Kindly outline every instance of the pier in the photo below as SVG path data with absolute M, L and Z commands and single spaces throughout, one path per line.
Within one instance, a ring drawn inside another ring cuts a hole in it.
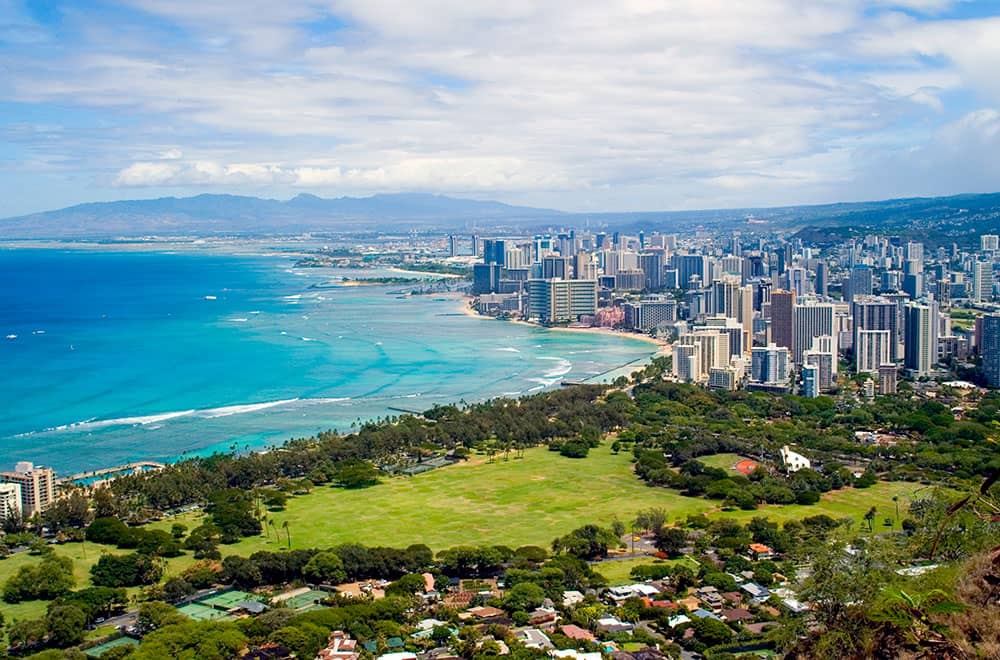
M 75 474 L 57 479 L 57 483 L 66 484 L 84 481 L 90 481 L 107 480 L 103 478 L 113 479 L 126 474 L 135 474 L 150 470 L 162 470 L 165 466 L 164 464 L 152 461 L 139 461 L 131 463 Z

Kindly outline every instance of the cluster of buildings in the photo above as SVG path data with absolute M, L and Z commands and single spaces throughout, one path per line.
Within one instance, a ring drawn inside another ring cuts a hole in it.
M 720 389 L 745 388 L 816 396 L 836 388 L 843 360 L 852 372 L 871 376 L 863 385 L 866 395 L 895 393 L 900 373 L 918 379 L 947 374 L 946 367 L 981 356 L 983 377 L 992 386 L 1000 386 L 1000 307 L 994 306 L 997 235 L 981 235 L 979 250 L 961 250 L 955 245 L 930 250 L 922 243 L 875 235 L 821 248 L 773 235 L 696 236 L 682 239 L 673 234 L 630 235 L 571 231 L 523 238 L 472 239 L 472 250 L 482 261 L 474 265 L 473 292 L 480 312 L 513 315 L 545 324 L 577 323 L 651 333 L 672 339 L 674 378 Z M 960 306 L 974 311 L 974 327 L 953 326 L 951 311 Z

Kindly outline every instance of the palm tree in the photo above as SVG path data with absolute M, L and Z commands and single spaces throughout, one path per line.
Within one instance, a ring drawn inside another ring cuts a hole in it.
M 290 530 L 289 525 L 286 519 L 282 524 L 282 528 L 285 530 L 287 539 L 287 546 L 290 550 Z

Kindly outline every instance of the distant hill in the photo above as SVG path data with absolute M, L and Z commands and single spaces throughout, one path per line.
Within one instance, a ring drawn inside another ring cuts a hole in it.
M 867 202 L 785 207 L 632 213 L 618 212 L 579 214 L 428 194 L 380 194 L 362 198 L 346 197 L 328 199 L 305 193 L 286 201 L 246 196 L 204 194 L 186 198 L 166 198 L 83 204 L 59 210 L 0 220 L 0 238 L 103 238 L 149 236 L 265 235 L 377 230 L 394 231 L 422 228 L 469 231 L 470 225 L 489 231 L 516 233 L 550 227 L 584 227 L 631 231 L 653 231 L 684 232 L 696 228 L 790 233 L 811 243 L 831 243 L 877 231 L 936 245 L 955 243 L 971 245 L 981 233 L 1000 233 L 1000 192 L 933 198 L 914 198 Z
M 491 221 L 537 220 L 561 215 L 559 211 L 507 205 L 499 202 L 461 199 L 432 194 L 380 194 L 362 198 L 345 197 L 328 199 L 308 194 L 301 194 L 287 201 L 245 196 L 205 194 L 186 198 L 171 197 L 145 200 L 131 200 L 81 204 L 63 209 L 0 220 L 0 238 L 104 238 L 125 236 L 172 235 L 292 234 L 310 231 L 314 232 L 371 229 L 393 230 L 421 226 L 460 226 L 468 222 Z

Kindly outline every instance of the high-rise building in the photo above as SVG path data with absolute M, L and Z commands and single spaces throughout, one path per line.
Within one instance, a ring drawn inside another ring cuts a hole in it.
M 473 264 L 473 286 L 472 291 L 474 295 L 478 295 L 497 292 L 499 288 L 499 284 L 502 272 L 502 266 L 495 263 Z
M 640 269 L 645 273 L 645 288 L 652 290 L 657 290 L 663 288 L 664 252 L 659 250 L 641 254 L 639 258 L 640 262 Z
M 829 391 L 835 383 L 837 375 L 837 354 L 835 348 L 836 340 L 832 337 L 817 337 L 813 339 L 812 348 L 803 352 L 803 364 L 817 368 L 818 386 L 821 391 Z
M 971 297 L 974 302 L 987 302 L 992 300 L 994 283 L 993 266 L 991 262 L 987 261 L 976 261 L 973 266 L 973 284 Z
M 21 490 L 21 510 L 24 517 L 29 517 L 44 510 L 55 498 L 55 474 L 49 467 L 35 466 L 30 462 L 18 462 L 13 472 L 6 472 L 0 473 L 0 482 L 18 484 Z
M 677 302 L 666 297 L 652 297 L 635 303 L 628 303 L 624 304 L 625 324 L 627 328 L 647 331 L 672 325 L 677 319 Z
M 828 296 L 829 280 L 828 266 L 825 261 L 819 261 L 816 267 L 815 289 L 817 294 L 823 297 Z
M 905 306 L 905 357 L 904 366 L 912 372 L 916 377 L 930 376 L 937 361 L 938 339 L 938 324 L 936 304 L 932 302 L 925 304 L 910 302 Z
M 569 279 L 570 263 L 568 257 L 556 256 L 546 256 L 541 260 L 542 270 L 542 279 Z
M 577 321 L 582 316 L 591 316 L 597 312 L 597 281 L 591 280 L 534 279 L 527 281 L 528 301 L 528 317 L 543 323 L 556 323 Z
M 887 330 L 856 330 L 854 336 L 855 367 L 857 372 L 875 374 L 883 365 L 891 363 L 890 354 L 890 346 L 892 342 L 891 332 Z
M 0 521 L 4 521 L 14 517 L 19 518 L 21 513 L 22 501 L 22 493 L 20 484 L 16 483 L 0 483 Z
M 793 360 L 796 365 L 802 364 L 802 352 L 812 345 L 813 338 L 821 336 L 836 336 L 834 321 L 835 317 L 835 307 L 831 304 L 810 302 L 802 305 L 795 305 L 793 312 L 793 335 L 792 348 Z M 772 295 L 772 317 L 774 312 Z
M 819 377 L 819 367 L 807 364 L 803 366 L 801 371 L 802 379 L 802 396 L 810 398 L 814 398 L 820 396 Z
M 685 344 L 675 343 L 672 347 L 672 372 L 675 377 L 685 382 L 696 382 L 699 378 L 701 371 L 699 347 L 691 344 Z
M 642 270 L 620 270 L 614 276 L 616 289 L 620 289 L 626 291 L 641 291 L 645 288 L 646 276 Z
M 764 347 L 754 347 L 751 351 L 751 379 L 754 383 L 771 386 L 784 387 L 788 386 L 791 373 L 791 363 L 789 357 L 789 352 L 787 348 L 771 343 Z
M 730 363 L 729 334 L 724 329 L 701 327 L 680 336 L 677 343 L 683 345 L 696 346 L 699 354 L 698 363 L 699 370 L 694 380 L 701 383 L 707 381 L 710 369 L 714 367 L 727 367 Z
M 981 343 L 979 351 L 982 357 L 983 374 L 988 384 L 992 387 L 1000 387 L 1000 314 L 987 314 L 982 317 Z
M 897 366 L 894 364 L 885 364 L 880 366 L 878 371 L 879 385 L 879 394 L 884 395 L 897 394 Z
M 991 234 L 984 234 L 980 236 L 981 242 L 981 251 L 995 251 L 1000 250 L 1000 236 Z
M 795 296 L 794 292 L 783 290 L 775 290 L 770 292 L 771 334 L 771 342 L 778 346 L 792 350 L 794 343 L 794 318 Z
M 861 331 L 879 331 L 886 330 L 890 332 L 889 354 L 886 361 L 896 362 L 902 360 L 903 325 L 900 321 L 900 306 L 895 300 L 882 296 L 858 296 L 852 303 L 852 313 L 854 324 L 854 347 L 857 355 L 858 338 L 857 333 Z M 876 369 L 884 362 L 876 362 L 869 368 Z
M 706 279 L 706 273 L 707 269 L 705 256 L 701 255 L 687 255 L 673 255 L 673 265 L 678 271 L 679 286 L 686 289 L 691 286 L 692 278 L 696 277 L 698 282 L 704 283 Z
M 854 297 L 864 295 L 871 295 L 873 292 L 873 273 L 871 267 L 864 265 L 857 265 L 851 270 L 849 283 L 850 295 L 849 300 L 853 300 Z
M 502 266 L 506 265 L 505 260 L 506 252 L 504 240 L 492 239 L 483 239 L 483 262 L 488 264 L 493 263 L 498 264 Z

